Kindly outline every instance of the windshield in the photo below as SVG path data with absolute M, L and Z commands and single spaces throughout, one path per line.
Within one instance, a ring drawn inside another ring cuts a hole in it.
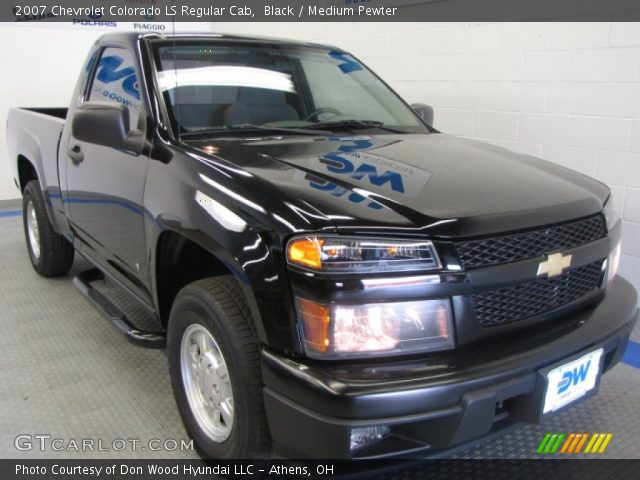
M 347 53 L 318 47 L 241 42 L 199 41 L 155 41 L 158 86 L 163 96 L 173 125 L 183 136 L 190 135 L 224 133 L 262 129 L 304 134 L 316 129 L 326 133 L 341 130 L 364 130 L 386 132 L 428 133 L 429 131 L 408 106 L 367 68 Z

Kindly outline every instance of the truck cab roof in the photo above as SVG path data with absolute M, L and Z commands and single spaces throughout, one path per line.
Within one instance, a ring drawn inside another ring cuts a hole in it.
M 122 43 L 133 45 L 140 39 L 151 40 L 157 39 L 162 40 L 192 40 L 196 39 L 211 40 L 220 40 L 280 45 L 301 46 L 315 47 L 342 51 L 342 49 L 332 45 L 313 42 L 307 42 L 275 37 L 255 36 L 229 34 L 208 32 L 198 33 L 160 33 L 118 32 L 104 34 L 96 41 L 99 43 Z

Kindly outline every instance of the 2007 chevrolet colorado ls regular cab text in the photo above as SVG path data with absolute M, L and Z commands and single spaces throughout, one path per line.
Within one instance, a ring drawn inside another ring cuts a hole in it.
M 218 458 L 269 456 L 356 458 L 427 455 L 480 437 L 517 422 L 536 422 L 597 392 L 601 375 L 620 360 L 637 317 L 637 292 L 617 274 L 621 225 L 608 188 L 600 182 L 548 162 L 481 143 L 442 134 L 433 129 L 428 106 L 410 107 L 359 61 L 339 48 L 275 40 L 213 35 L 142 35 L 106 34 L 92 47 L 68 109 L 14 109 L 9 115 L 9 148 L 17 185 L 23 193 L 26 244 L 34 269 L 44 277 L 67 274 L 76 251 L 96 268 L 75 278 L 77 287 L 135 342 L 167 348 L 175 399 L 185 426 L 204 456 Z M 157 322 L 156 329 L 140 329 L 99 288 L 107 282 L 127 291 Z

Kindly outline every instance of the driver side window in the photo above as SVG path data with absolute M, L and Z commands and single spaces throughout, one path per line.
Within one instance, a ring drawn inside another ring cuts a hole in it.
M 137 70 L 133 55 L 127 50 L 122 48 L 108 47 L 103 50 L 92 80 L 89 96 L 89 101 L 105 101 L 127 106 L 130 114 L 130 125 L 132 129 L 137 127 L 141 109 L 141 104 Z

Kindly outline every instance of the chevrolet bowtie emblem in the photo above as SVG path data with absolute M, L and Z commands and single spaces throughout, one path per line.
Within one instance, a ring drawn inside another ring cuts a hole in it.
M 561 275 L 565 270 L 571 266 L 572 259 L 572 255 L 564 255 L 561 253 L 547 254 L 547 259 L 539 264 L 537 275 L 539 276 L 548 275 L 549 278 Z

